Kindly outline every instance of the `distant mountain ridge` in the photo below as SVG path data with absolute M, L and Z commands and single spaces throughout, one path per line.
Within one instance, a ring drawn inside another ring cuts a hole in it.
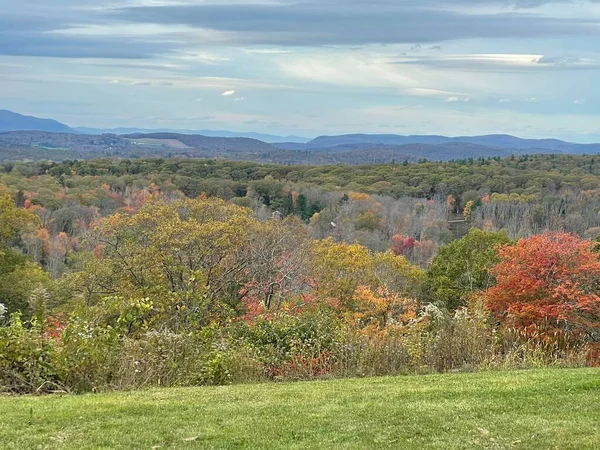
M 307 143 L 311 139 L 304 137 L 291 135 L 289 136 L 281 136 L 264 133 L 246 132 L 241 132 L 225 130 L 196 130 L 158 129 L 128 128 L 124 127 L 109 129 L 81 127 L 71 127 L 52 119 L 44 119 L 36 117 L 24 115 L 7 110 L 0 110 L 0 132 L 25 131 L 32 131 L 94 135 L 110 134 L 121 135 L 126 135 L 138 133 L 150 134 L 153 133 L 173 133 L 183 135 L 201 135 L 209 137 L 240 138 L 246 138 L 260 140 L 267 143 L 283 142 L 282 141 L 294 143 Z
M 0 110 L 0 132 L 17 131 L 41 131 L 61 133 L 75 133 L 75 131 L 66 125 L 51 119 L 44 119 L 31 116 L 26 116 L 7 110 Z
M 600 154 L 600 144 L 581 144 L 552 139 L 524 139 L 509 135 L 500 134 L 450 137 L 437 135 L 355 134 L 332 136 L 321 136 L 307 142 L 299 142 L 307 139 L 296 137 L 282 137 L 257 133 L 239 133 L 227 131 L 206 131 L 202 134 L 165 131 L 148 133 L 126 128 L 114 129 L 115 133 L 99 133 L 83 134 L 84 131 L 101 131 L 94 129 L 74 129 L 53 120 L 25 116 L 0 109 L 0 161 L 10 161 L 26 159 L 51 159 L 79 158 L 88 159 L 103 157 L 127 158 L 138 157 L 216 158 L 285 164 L 360 164 L 417 161 L 423 159 L 443 161 L 472 158 L 507 157 L 514 155 L 554 153 L 559 154 Z M 267 142 L 278 138 L 284 139 L 288 142 Z M 299 140 L 289 142 L 290 138 Z
M 92 135 L 109 134 L 123 135 L 138 134 L 170 133 L 182 135 L 200 135 L 210 137 L 237 138 L 246 138 L 260 140 L 267 143 L 287 142 L 294 143 L 304 144 L 310 141 L 310 138 L 291 135 L 292 136 L 281 136 L 263 133 L 247 132 L 240 132 L 224 130 L 189 130 L 161 128 L 159 129 L 130 128 L 125 127 L 109 129 L 104 129 L 77 127 L 74 131 L 84 134 Z
M 600 153 L 600 144 L 586 144 L 572 143 L 556 139 L 524 139 L 509 135 L 497 134 L 477 136 L 465 136 L 451 137 L 436 135 L 423 135 L 367 134 L 347 134 L 349 135 L 326 136 L 320 136 L 305 144 L 285 142 L 285 143 L 273 144 L 281 148 L 292 150 L 323 149 L 344 146 L 400 146 L 413 144 L 438 145 L 457 143 L 471 144 L 485 147 L 518 150 L 544 150 L 544 153 L 552 152 L 563 153 Z

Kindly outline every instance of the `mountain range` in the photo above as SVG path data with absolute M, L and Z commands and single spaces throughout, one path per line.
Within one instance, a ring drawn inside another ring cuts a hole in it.
M 451 144 L 469 144 L 494 148 L 521 150 L 542 150 L 560 153 L 585 153 L 589 151 L 596 154 L 600 149 L 600 144 L 582 144 L 566 142 L 556 139 L 524 139 L 509 135 L 499 134 L 476 136 L 467 136 L 451 137 L 435 135 L 412 135 L 406 136 L 390 134 L 379 135 L 375 134 L 349 134 L 336 136 L 320 136 L 304 144 L 300 143 L 287 142 L 278 144 L 278 147 L 293 150 L 344 148 L 350 147 L 357 148 L 363 146 L 371 147 L 376 146 L 402 146 L 412 144 L 420 144 L 436 146 Z
M 43 131 L 65 133 L 74 133 L 75 131 L 66 125 L 51 119 L 43 119 L 31 116 L 26 116 L 7 110 L 0 110 L 0 132 L 15 131 Z
M 78 133 L 91 135 L 110 134 L 122 135 L 137 134 L 166 133 L 170 133 L 190 135 L 201 135 L 209 137 L 242 138 L 256 139 L 268 143 L 272 143 L 285 142 L 293 144 L 303 144 L 309 142 L 311 139 L 298 136 L 281 136 L 263 133 L 247 132 L 239 132 L 224 130 L 188 130 L 166 129 L 121 128 L 105 129 L 79 127 L 74 129 Z
M 210 137 L 241 137 L 255 139 L 270 143 L 282 142 L 297 143 L 307 143 L 311 139 L 297 136 L 281 136 L 269 134 L 249 132 L 240 132 L 224 130 L 191 130 L 157 129 L 131 128 L 115 128 L 111 129 L 76 127 L 70 127 L 57 121 L 50 119 L 42 119 L 35 117 L 22 115 L 8 110 L 0 110 L 0 132 L 17 131 L 36 131 L 66 133 L 94 135 L 108 134 L 125 135 L 137 133 L 172 133 L 192 135 L 202 135 Z
M 588 154 L 600 154 L 600 144 L 581 144 L 552 139 L 523 139 L 508 135 L 463 136 L 455 137 L 432 135 L 356 134 L 333 136 L 321 136 L 311 140 L 295 136 L 284 137 L 254 133 L 239 133 L 228 131 L 195 131 L 151 130 L 122 128 L 110 130 L 73 128 L 50 119 L 40 119 L 2 110 L 0 114 L 0 161 L 30 159 L 86 159 L 102 157 L 168 157 L 191 158 L 219 158 L 283 164 L 358 164 L 414 161 L 425 159 L 446 161 L 456 159 L 486 157 L 507 157 L 515 155 L 547 153 Z

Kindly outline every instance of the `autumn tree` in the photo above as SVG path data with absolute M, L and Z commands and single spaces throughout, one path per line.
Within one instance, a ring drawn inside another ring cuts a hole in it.
M 510 241 L 504 232 L 486 232 L 473 228 L 462 238 L 440 248 L 427 270 L 426 291 L 432 301 L 450 310 L 464 306 L 468 295 L 474 292 L 487 289 L 494 285 L 494 277 L 490 270 L 498 261 L 497 247 Z
M 418 268 L 409 264 L 406 259 L 391 252 L 379 253 L 370 252 L 367 248 L 359 244 L 334 243 L 331 239 L 314 242 L 314 258 L 312 268 L 312 275 L 314 286 L 313 294 L 324 301 L 334 305 L 342 313 L 348 313 L 350 319 L 355 319 L 364 325 L 378 324 L 381 328 L 404 314 L 409 304 L 415 303 L 409 299 L 417 297 L 423 277 L 423 272 Z
M 369 284 L 372 262 L 371 254 L 367 248 L 359 244 L 336 243 L 331 238 L 314 242 L 312 251 L 313 259 L 311 266 L 311 277 L 319 296 L 344 307 L 350 307 L 357 287 L 362 284 Z
M 6 188 L 0 186 L 0 304 L 4 304 L 9 313 L 20 311 L 27 315 L 30 295 L 36 288 L 49 282 L 49 278 L 40 267 L 18 252 L 10 246 L 18 239 L 20 234 L 30 231 L 34 232 L 39 224 L 36 216 L 29 211 L 17 207 L 12 196 Z
M 18 233 L 29 230 L 35 229 L 39 222 L 36 216 L 29 211 L 25 209 L 17 207 L 13 198 L 9 191 L 4 186 L 0 186 L 0 245 L 7 245 L 10 241 L 16 237 Z
M 149 298 L 157 304 L 157 309 L 175 324 L 183 317 L 192 317 L 201 324 L 214 314 L 219 314 L 228 303 L 235 303 L 237 294 L 249 263 L 248 244 L 251 231 L 257 224 L 250 211 L 219 199 L 202 197 L 194 200 L 188 199 L 171 202 L 151 201 L 144 204 L 136 214 L 117 213 L 107 218 L 97 226 L 96 248 L 94 257 L 88 258 L 83 271 L 76 275 L 74 282 L 88 303 L 94 303 L 104 296 L 120 296 L 126 298 Z
M 308 267 L 310 252 L 310 244 L 304 224 L 296 217 L 289 217 L 284 220 L 269 220 L 252 230 L 248 248 L 251 262 L 246 269 L 248 280 L 242 290 L 244 301 L 248 314 L 263 312 L 278 312 L 292 296 L 297 296 L 306 290 Z
M 590 339 L 596 341 L 600 339 L 600 264 L 593 242 L 582 240 L 573 234 L 549 232 L 544 234 L 522 239 L 515 244 L 502 247 L 499 251 L 500 262 L 493 268 L 492 273 L 497 279 L 497 284 L 486 291 L 487 305 L 503 323 L 521 327 L 534 327 L 551 332 L 560 330 L 573 337 Z

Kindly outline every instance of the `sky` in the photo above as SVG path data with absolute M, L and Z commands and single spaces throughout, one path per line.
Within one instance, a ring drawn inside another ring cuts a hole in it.
M 59 120 L 71 126 L 103 128 L 118 127 L 231 130 L 311 137 L 324 134 L 371 133 L 465 135 L 504 133 L 525 137 L 553 137 L 579 142 L 600 142 L 600 0 L 193 0 L 0 0 L 0 109 Z

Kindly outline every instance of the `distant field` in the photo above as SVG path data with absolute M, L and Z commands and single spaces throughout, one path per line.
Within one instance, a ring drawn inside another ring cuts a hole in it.
M 178 149 L 185 149 L 190 147 L 178 140 L 174 139 L 162 139 L 144 138 L 141 139 L 127 139 L 131 142 L 137 145 L 141 145 L 153 147 L 158 147 L 165 146 L 169 148 Z
M 72 148 L 64 147 L 55 147 L 51 146 L 37 145 L 36 147 L 46 150 L 61 151 L 70 151 L 71 149 Z
M 600 449 L 600 370 L 582 369 L 483 373 L 327 381 L 306 383 L 170 389 L 80 396 L 0 397 L 0 449 L 56 448 L 77 449 L 90 448 L 170 448 L 333 449 L 369 449 L 373 448 L 414 449 L 432 448 L 441 449 Z

